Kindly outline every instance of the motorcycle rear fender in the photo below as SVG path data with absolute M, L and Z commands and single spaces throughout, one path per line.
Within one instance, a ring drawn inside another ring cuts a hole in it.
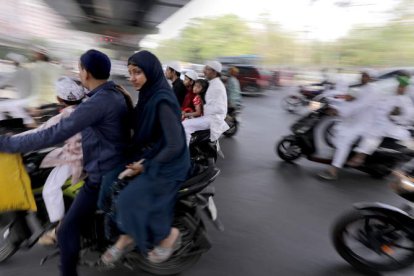
M 364 214 L 376 214 L 385 216 L 393 219 L 400 223 L 402 223 L 413 229 L 414 225 L 414 219 L 411 215 L 404 211 L 396 207 L 390 205 L 377 202 L 360 202 L 362 203 L 357 203 L 353 205 L 356 209 L 360 211 Z

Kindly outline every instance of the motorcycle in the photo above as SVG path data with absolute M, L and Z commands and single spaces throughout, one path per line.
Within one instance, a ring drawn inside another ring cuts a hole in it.
M 289 162 L 293 162 L 302 156 L 306 156 L 308 160 L 320 163 L 329 164 L 332 162 L 331 157 L 324 156 L 322 153 L 324 148 L 323 142 L 329 145 L 329 130 L 333 123 L 331 118 L 327 113 L 330 108 L 328 104 L 321 102 L 314 104 L 314 110 L 297 121 L 291 128 L 292 134 L 285 136 L 276 144 L 275 149 L 276 154 L 283 160 Z M 368 156 L 363 164 L 354 168 L 365 172 L 376 178 L 381 178 L 390 174 L 392 170 L 398 163 L 398 158 L 394 155 L 388 153 L 391 152 L 400 152 L 407 148 L 402 145 L 398 144 L 398 141 L 390 138 L 385 138 L 377 150 L 370 156 Z M 355 153 L 351 151 L 348 160 L 353 157 Z M 354 146 L 358 145 L 358 140 Z
M 223 158 L 225 158 L 221 150 L 219 140 L 212 142 L 210 140 L 210 129 L 205 129 L 207 130 L 202 130 L 194 132 L 191 137 L 189 146 L 190 156 L 192 162 L 197 164 L 206 165 L 211 161 L 216 162 L 219 155 Z
M 226 115 L 225 122 L 229 125 L 229 129 L 222 134 L 227 137 L 231 137 L 235 135 L 237 133 L 240 122 L 239 118 L 238 120 L 238 116 L 240 113 L 241 108 L 240 106 L 236 108 L 234 107 L 229 107 L 228 110 L 227 117 Z
M 182 246 L 172 256 L 169 260 L 159 264 L 150 263 L 145 256 L 135 251 L 126 255 L 120 264 L 132 270 L 140 269 L 156 275 L 170 275 L 180 273 L 197 262 L 201 255 L 209 250 L 211 243 L 206 233 L 205 218 L 209 219 L 221 232 L 224 228 L 218 218 L 216 206 L 213 199 L 215 191 L 210 185 L 216 178 L 220 172 L 211 159 L 206 166 L 196 165 L 195 173 L 180 188 L 177 201 L 173 226 L 178 228 L 182 234 Z M 37 213 L 21 211 L 13 211 L 0 213 L 0 263 L 5 261 L 11 257 L 20 249 L 30 249 L 44 232 L 55 226 L 50 224 L 42 196 L 42 188 L 51 169 L 39 169 L 40 163 L 45 156 L 51 149 L 29 153 L 23 156 L 24 164 L 31 179 L 32 189 L 38 209 Z M 80 264 L 101 269 L 99 260 L 90 261 L 87 256 L 91 253 L 96 258 L 96 254 L 101 255 L 111 243 L 105 237 L 105 214 L 101 211 L 97 211 L 89 224 L 82 229 L 81 238 L 81 245 Z M 72 186 L 69 180 L 62 188 L 66 208 L 69 208 L 83 184 L 83 181 Z M 56 250 L 41 260 L 41 265 L 50 258 L 58 255 L 60 251 Z
M 324 82 L 320 83 L 304 86 L 299 86 L 299 95 L 289 95 L 282 99 L 282 108 L 291 113 L 297 112 L 299 108 L 303 106 L 307 106 L 310 102 L 314 100 L 319 96 L 325 91 L 333 88 L 335 86 L 329 82 Z
M 395 173 L 397 180 L 392 183 L 391 187 L 397 194 L 410 202 L 410 204 L 399 208 L 381 203 L 358 203 L 354 204 L 354 209 L 350 210 L 339 217 L 334 224 L 332 232 L 332 240 L 335 248 L 339 255 L 355 268 L 363 272 L 371 274 L 388 271 L 398 270 L 409 266 L 414 263 L 414 211 L 413 207 L 414 199 L 414 185 L 413 170 L 409 173 L 399 171 Z

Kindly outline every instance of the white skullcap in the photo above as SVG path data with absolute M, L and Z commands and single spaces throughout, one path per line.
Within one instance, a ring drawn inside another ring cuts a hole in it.
M 176 71 L 177 72 L 181 73 L 181 69 L 182 71 L 180 63 L 178 61 L 174 61 L 169 63 L 168 62 L 167 67 L 168 67 Z
M 205 65 L 211 68 L 216 71 L 216 72 L 221 73 L 222 69 L 222 64 L 220 62 L 216 61 L 207 61 Z
M 22 55 L 15 53 L 9 53 L 6 55 L 6 59 L 8 59 L 15 62 L 19 63 L 23 63 L 27 61 L 27 59 Z
M 77 101 L 82 99 L 85 95 L 85 90 L 82 86 L 78 84 L 72 79 L 68 77 L 60 77 L 56 83 L 56 92 L 58 97 L 64 100 L 69 101 Z
M 190 69 L 191 70 L 186 71 L 185 76 L 186 76 L 194 81 L 198 79 L 198 75 L 195 71 Z

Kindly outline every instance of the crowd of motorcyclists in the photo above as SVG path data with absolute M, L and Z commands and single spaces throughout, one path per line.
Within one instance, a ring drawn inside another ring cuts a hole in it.
M 326 170 L 320 173 L 319 176 L 327 180 L 332 180 L 337 179 L 339 169 L 343 168 L 345 164 L 352 167 L 357 167 L 364 163 L 367 155 L 371 155 L 378 147 L 386 136 L 400 141 L 407 146 L 410 143 L 411 137 L 409 130 L 412 124 L 412 120 L 414 109 L 414 103 L 408 94 L 410 81 L 410 73 L 403 71 L 398 72 L 395 77 L 396 81 L 395 91 L 386 95 L 380 95 L 374 81 L 375 73 L 371 70 L 364 70 L 361 74 L 361 82 L 356 93 L 350 94 L 346 86 L 341 85 L 332 89 L 328 90 L 322 94 L 328 100 L 330 107 L 329 113 L 338 117 L 338 122 L 336 123 L 335 134 L 333 141 L 335 149 L 331 166 Z M 352 149 L 356 153 L 350 161 L 347 160 Z M 359 145 L 354 149 L 356 143 Z
M 0 101 L 0 113 L 23 119 L 24 123 L 31 128 L 37 127 L 31 115 L 37 112 L 36 107 L 55 98 L 65 107 L 60 114 L 52 118 L 40 127 L 15 136 L 0 136 L 0 152 L 23 153 L 63 143 L 63 147 L 50 153 L 44 162 L 54 168 L 44 188 L 44 196 L 50 219 L 57 226 L 39 238 L 42 244 L 57 244 L 61 250 L 60 275 L 76 276 L 80 247 L 80 237 L 81 227 L 96 210 L 102 197 L 101 185 L 110 185 L 117 179 L 128 179 L 129 183 L 116 198 L 116 215 L 113 222 L 117 227 L 120 234 L 100 258 L 103 265 L 111 267 L 131 250 L 139 250 L 154 264 L 165 262 L 181 245 L 182 234 L 173 225 L 174 207 L 179 187 L 189 176 L 191 165 L 188 146 L 193 132 L 210 129 L 210 141 L 215 143 L 229 127 L 225 120 L 229 110 L 239 108 L 241 104 L 240 87 L 237 77 L 237 68 L 231 67 L 223 84 L 222 65 L 217 61 L 206 61 L 203 79 L 193 70 L 182 72 L 179 62 L 168 63 L 165 71 L 156 56 L 147 51 L 140 51 L 130 56 L 127 66 L 132 86 L 138 93 L 138 102 L 134 105 L 128 92 L 110 79 L 111 62 L 107 55 L 99 51 L 89 50 L 79 58 L 79 81 L 66 77 L 59 78 L 44 49 L 38 49 L 36 53 L 39 63 L 35 74 L 30 74 L 27 68 L 22 66 L 23 60 L 19 55 L 8 55 L 18 69 L 13 76 L 0 84 L 15 86 L 19 93 L 18 99 Z M 339 170 L 346 166 L 359 167 L 379 146 L 385 137 L 390 137 L 410 147 L 412 138 L 410 130 L 413 123 L 414 104 L 408 94 L 410 87 L 410 74 L 402 70 L 395 77 L 398 85 L 392 95 L 377 95 L 374 71 L 364 70 L 361 74 L 361 82 L 356 93 L 348 93 L 349 87 L 339 80 L 323 93 L 329 104 L 328 114 L 338 118 L 335 129 L 334 143 L 335 149 L 330 167 L 318 174 L 322 179 L 337 180 Z M 60 188 L 69 177 L 75 182 L 84 177 L 85 183 L 75 200 L 65 214 Z M 38 78 L 37 85 L 29 89 L 19 79 Z M 356 153 L 348 160 L 351 150 Z
M 61 275 L 77 276 L 77 265 L 79 256 L 81 227 L 94 214 L 102 194 L 101 185 L 109 185 L 117 179 L 129 179 L 129 185 L 117 196 L 115 223 L 120 234 L 113 244 L 101 255 L 101 264 L 111 267 L 131 250 L 138 250 L 153 263 L 165 262 L 181 245 L 181 232 L 172 226 L 175 202 L 180 185 L 190 176 L 191 167 L 188 146 L 192 133 L 198 130 L 210 129 L 210 141 L 215 142 L 229 127 L 225 121 L 228 105 L 227 90 L 221 79 L 222 65 L 217 61 L 207 61 L 204 70 L 205 78 L 199 78 L 196 72 L 189 70 L 185 72 L 184 82 L 180 79 L 181 69 L 178 62 L 169 64 L 164 72 L 158 58 L 148 51 L 137 52 L 128 59 L 128 70 L 132 86 L 138 93 L 138 102 L 135 107 L 127 91 L 109 79 L 111 62 L 107 55 L 97 50 L 88 50 L 79 59 L 79 81 L 66 77 L 56 78 L 57 71 L 49 67 L 46 49 L 39 49 L 34 52 L 39 61 L 38 68 L 30 72 L 22 64 L 21 56 L 8 56 L 17 66 L 16 74 L 4 81 L 4 85 L 16 86 L 20 92 L 19 99 L 5 100 L 3 111 L 11 117 L 22 118 L 28 128 L 36 128 L 35 123 L 30 115 L 36 112 L 36 106 L 50 102 L 54 97 L 66 108 L 39 127 L 14 136 L 0 136 L 0 152 L 21 153 L 37 150 L 65 142 L 63 146 L 49 153 L 43 162 L 47 166 L 54 167 L 44 187 L 43 195 L 50 220 L 56 226 L 38 239 L 41 244 L 57 244 L 60 249 L 60 267 Z M 73 178 L 74 184 L 83 177 L 85 183 L 68 210 L 65 211 L 61 189 L 67 178 Z M 233 68 L 228 83 L 231 88 L 230 106 L 238 107 L 240 103 L 240 86 L 234 76 L 238 73 Z M 20 81 L 29 79 L 21 77 L 23 73 L 36 80 L 27 95 L 28 86 L 18 87 Z M 20 114 L 11 109 L 20 109 Z

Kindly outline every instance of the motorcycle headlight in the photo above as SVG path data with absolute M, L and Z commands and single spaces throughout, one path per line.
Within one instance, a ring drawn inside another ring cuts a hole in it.
M 397 176 L 397 180 L 391 184 L 391 188 L 398 194 L 407 193 L 414 193 L 414 184 L 413 179 L 408 177 L 402 173 L 400 172 L 394 172 L 394 175 Z

